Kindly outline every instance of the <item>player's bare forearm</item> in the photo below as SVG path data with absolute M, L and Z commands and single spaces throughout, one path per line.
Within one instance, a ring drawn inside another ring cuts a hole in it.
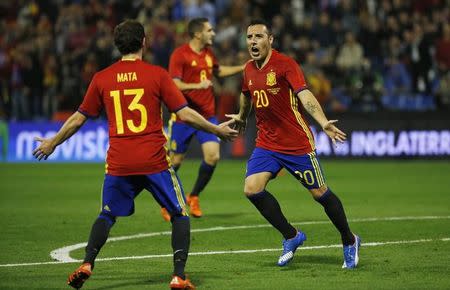
M 240 95 L 240 106 L 239 115 L 241 119 L 241 120 L 246 121 L 251 109 L 251 102 L 250 98 L 249 98 L 242 93 Z
M 211 123 L 204 118 L 204 117 L 194 110 L 188 107 L 184 107 L 183 109 L 179 110 L 176 114 L 181 120 L 187 123 L 193 127 L 197 129 L 209 132 L 215 134 L 217 134 L 217 126 Z
M 183 121 L 187 123 L 197 129 L 209 132 L 216 135 L 224 140 L 232 140 L 238 135 L 238 131 L 235 130 L 228 126 L 234 123 L 234 120 L 230 120 L 226 122 L 216 125 L 206 120 L 204 117 L 194 110 L 188 107 L 184 107 L 184 108 L 180 110 L 176 113 L 179 118 Z
M 217 76 L 220 77 L 224 77 L 239 73 L 243 71 L 245 65 L 233 66 L 224 66 L 220 65 L 219 68 Z
M 298 93 L 298 97 L 302 103 L 305 109 L 319 124 L 322 128 L 325 133 L 329 136 L 334 144 L 339 141 L 340 142 L 344 142 L 346 139 L 346 134 L 334 125 L 338 120 L 328 120 L 325 115 L 319 103 L 312 93 L 308 90 L 304 90 Z
M 80 129 L 86 121 L 87 120 L 86 116 L 85 116 L 77 111 L 69 117 L 60 129 L 57 134 L 53 137 L 53 141 L 55 145 L 56 146 L 62 143 L 66 140 L 68 139 Z
M 241 93 L 240 98 L 240 109 L 238 114 L 226 114 L 225 116 L 234 120 L 234 129 L 238 130 L 239 133 L 243 133 L 245 131 L 247 120 L 247 118 L 251 109 L 251 103 L 250 98 Z
M 298 93 L 298 95 L 297 95 L 306 111 L 311 115 L 322 128 L 327 124 L 328 120 L 323 111 L 321 106 L 313 94 L 307 89 L 305 89 Z
M 192 90 L 199 89 L 205 89 L 212 85 L 212 83 L 210 80 L 206 80 L 198 83 L 187 83 L 182 81 L 178 79 L 174 79 L 174 82 L 180 91 Z
M 78 131 L 80 127 L 84 124 L 87 119 L 84 115 L 76 111 L 64 124 L 60 129 L 56 135 L 50 138 L 46 138 L 36 137 L 35 140 L 41 142 L 37 148 L 32 152 L 36 159 L 40 160 L 44 159 L 45 160 L 50 156 L 58 145 L 62 143 L 69 138 Z

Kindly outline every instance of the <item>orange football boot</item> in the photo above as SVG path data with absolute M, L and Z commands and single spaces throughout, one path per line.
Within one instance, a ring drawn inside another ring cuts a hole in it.
M 193 217 L 200 218 L 202 215 L 202 211 L 200 207 L 199 201 L 199 197 L 198 196 L 194 196 L 188 195 L 187 197 L 187 201 L 190 207 L 190 213 Z
M 195 287 L 186 276 L 186 278 L 184 281 L 181 277 L 174 275 L 169 285 L 170 288 L 173 289 L 183 289 L 194 290 L 195 288 Z
M 161 210 L 161 215 L 165 221 L 170 221 L 171 217 L 166 208 L 162 207 Z
M 72 287 L 76 289 L 80 289 L 82 287 L 84 282 L 91 276 L 92 272 L 90 263 L 84 263 L 78 268 L 68 277 L 67 284 Z

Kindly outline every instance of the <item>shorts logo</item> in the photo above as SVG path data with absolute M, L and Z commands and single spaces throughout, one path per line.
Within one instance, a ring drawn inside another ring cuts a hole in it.
M 177 144 L 175 140 L 173 140 L 170 145 L 170 149 L 175 151 L 177 148 Z
M 193 67 L 197 66 L 197 63 L 194 59 L 191 64 L 192 68 Z
M 106 205 L 102 208 L 105 210 L 110 212 L 111 211 L 108 205 Z
M 276 83 L 276 73 L 272 71 L 267 74 L 266 83 L 266 85 L 271 86 L 272 86 L 276 85 L 277 81 Z
M 248 85 L 248 86 L 252 86 L 252 80 L 249 80 Z

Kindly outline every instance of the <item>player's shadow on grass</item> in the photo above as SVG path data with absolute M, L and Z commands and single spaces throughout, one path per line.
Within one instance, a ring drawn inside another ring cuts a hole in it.
M 324 265 L 324 264 L 341 266 L 343 260 L 337 257 L 328 255 L 323 255 L 317 254 L 311 255 L 307 255 L 297 252 L 294 260 L 290 262 L 288 266 L 279 268 L 285 271 L 294 270 L 303 268 L 307 265 Z M 265 263 L 265 266 L 270 267 L 274 267 L 275 262 L 271 263 Z
M 245 212 L 235 212 L 233 213 L 214 213 L 206 214 L 205 217 L 208 218 L 226 219 L 231 218 L 242 218 L 242 216 L 249 214 Z
M 114 283 L 107 285 L 99 287 L 93 289 L 97 290 L 116 289 L 121 289 L 124 287 L 136 287 L 136 289 L 140 289 L 152 286 L 156 286 L 164 284 L 164 288 L 167 288 L 170 281 L 170 275 L 164 274 L 158 275 L 151 275 L 151 277 L 144 277 L 140 275 L 138 276 L 124 278 L 123 276 L 118 277 L 115 279 L 109 277 L 103 281 L 120 280 L 120 282 Z M 102 280 L 101 278 L 97 280 Z

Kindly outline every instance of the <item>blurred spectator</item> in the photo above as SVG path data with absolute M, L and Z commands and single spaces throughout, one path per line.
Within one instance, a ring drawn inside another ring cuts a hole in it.
M 359 70 L 363 67 L 364 63 L 364 54 L 363 49 L 361 45 L 355 38 L 353 32 L 346 32 L 345 37 L 345 42 L 341 47 L 339 51 L 338 55 L 336 59 L 336 63 L 339 68 L 344 71 L 350 71 Z
M 330 19 L 328 13 L 324 11 L 320 13 L 320 14 L 318 23 L 315 24 L 313 28 L 311 36 L 316 40 L 317 40 L 320 46 L 323 47 L 328 47 L 336 43 L 336 35 L 334 32 L 330 23 Z
M 10 86 L 11 90 L 11 120 L 24 120 L 30 117 L 29 93 L 29 88 L 25 86 L 24 79 L 24 73 L 25 69 L 31 65 L 31 60 L 17 48 L 11 52 L 12 63 L 11 68 Z
M 382 34 L 380 30 L 380 26 L 378 20 L 374 16 L 368 15 L 364 15 L 361 20 L 361 29 L 360 40 L 363 47 L 364 52 L 364 56 L 369 59 L 371 66 L 379 70 L 382 68 L 382 60 L 381 56 L 382 46 L 382 42 L 379 40 L 382 38 Z
M 207 18 L 211 24 L 211 25 L 215 26 L 216 22 L 215 11 L 215 6 L 207 0 L 185 0 L 184 5 L 185 17 L 189 20 L 194 18 L 198 18 L 203 17 Z
M 441 77 L 437 91 L 437 102 L 439 107 L 443 109 L 450 110 L 450 72 L 447 72 L 446 74 Z
M 43 116 L 48 119 L 50 119 L 56 111 L 58 107 L 58 87 L 59 83 L 58 72 L 58 66 L 56 58 L 54 55 L 49 55 L 45 62 L 46 64 L 44 68 L 44 72 L 43 87 L 44 88 L 43 95 Z
M 447 24 L 444 24 L 442 29 L 442 33 L 440 37 L 437 41 L 436 48 L 436 60 L 440 71 L 443 72 L 448 72 L 450 69 L 450 23 L 445 23 Z
M 386 92 L 389 96 L 394 96 L 405 95 L 409 96 L 412 95 L 411 77 L 408 72 L 406 66 L 395 57 L 393 57 L 387 61 L 386 66 L 386 70 L 384 74 L 384 85 Z
M 422 93 L 431 94 L 431 83 L 430 74 L 432 66 L 432 58 L 431 53 L 432 43 L 427 36 L 423 34 L 423 30 L 420 24 L 415 24 L 412 31 L 405 31 L 404 37 L 407 43 L 405 52 L 406 52 L 412 76 L 413 86 L 416 93 Z
M 397 101 L 396 110 L 422 110 L 421 106 L 408 107 L 398 100 L 407 95 L 418 100 L 425 97 L 432 100 L 430 109 L 436 101 L 441 109 L 448 109 L 448 73 L 450 66 L 450 6 L 448 0 L 357 0 L 323 0 L 318 1 L 290 0 L 271 1 L 267 0 L 134 0 L 128 1 L 106 0 L 65 1 L 60 0 L 29 0 L 25 1 L 2 1 L 0 7 L 0 114 L 15 120 L 49 118 L 57 112 L 72 111 L 83 96 L 85 87 L 94 71 L 103 69 L 119 58 L 119 54 L 113 47 L 112 28 L 125 18 L 136 18 L 146 26 L 148 49 L 145 58 L 153 63 L 166 67 L 173 48 L 186 41 L 186 22 L 193 17 L 206 17 L 215 25 L 218 58 L 234 60 L 239 53 L 246 50 L 246 26 L 252 18 L 259 17 L 270 21 L 277 40 L 274 47 L 296 58 L 308 72 L 309 83 L 327 110 L 339 111 L 344 110 L 365 111 L 393 108 L 385 101 L 381 107 L 379 99 L 384 79 L 385 97 Z M 237 75 L 235 80 L 228 80 L 219 87 L 218 95 L 226 95 L 229 102 L 240 86 Z
M 306 61 L 302 64 L 302 68 L 304 72 L 307 79 L 308 86 L 311 91 L 315 96 L 321 105 L 325 107 L 330 100 L 331 94 L 331 80 L 327 79 L 323 72 L 319 68 L 317 61 L 316 56 L 313 52 L 307 53 Z

